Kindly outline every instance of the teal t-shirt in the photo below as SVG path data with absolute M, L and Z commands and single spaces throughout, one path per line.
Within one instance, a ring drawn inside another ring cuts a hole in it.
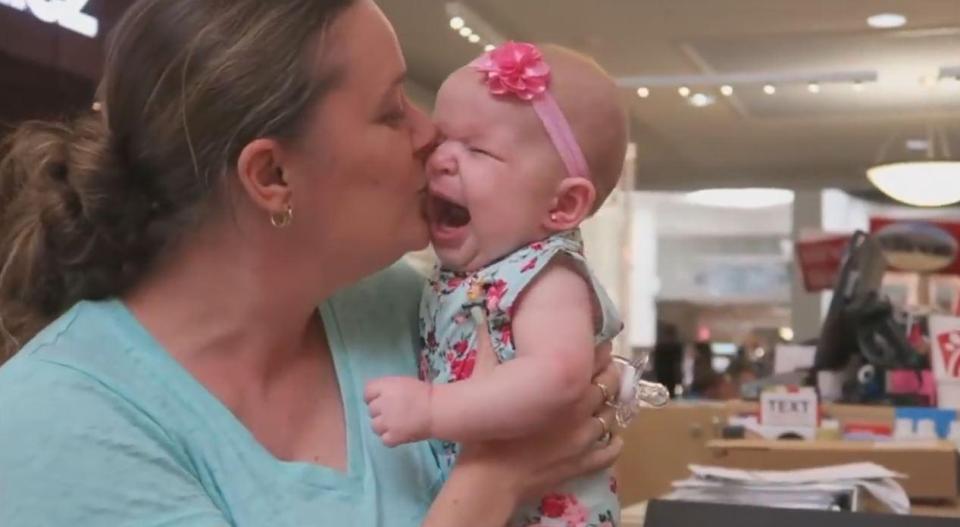
M 280 461 L 265 450 L 220 402 L 172 359 L 119 301 L 81 302 L 43 331 L 0 369 L 0 525 L 14 527 L 80 526 L 89 527 L 209 527 L 227 525 L 260 527 L 389 526 L 404 527 L 420 525 L 442 480 L 437 463 L 426 442 L 387 449 L 372 431 L 362 395 L 367 380 L 386 375 L 416 375 L 417 309 L 423 280 L 401 263 L 335 296 L 320 308 L 340 382 L 346 417 L 349 467 L 346 473 L 311 464 Z

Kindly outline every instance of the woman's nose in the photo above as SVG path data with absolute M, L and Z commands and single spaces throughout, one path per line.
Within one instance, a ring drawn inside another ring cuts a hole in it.
M 410 123 L 411 139 L 416 156 L 425 161 L 432 154 L 438 143 L 438 130 L 429 117 L 419 108 L 412 104 L 408 111 L 408 118 Z

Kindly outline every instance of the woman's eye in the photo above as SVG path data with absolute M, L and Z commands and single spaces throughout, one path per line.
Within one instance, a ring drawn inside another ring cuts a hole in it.
M 393 125 L 399 124 L 405 117 L 405 113 L 404 109 L 398 109 L 389 112 L 385 114 L 382 118 L 383 122 Z

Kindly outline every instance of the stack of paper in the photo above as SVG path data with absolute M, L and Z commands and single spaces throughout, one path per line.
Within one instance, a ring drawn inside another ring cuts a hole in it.
M 691 465 L 692 478 L 674 483 L 674 491 L 666 498 L 675 500 L 770 506 L 774 507 L 827 510 L 860 510 L 860 491 L 866 491 L 896 514 L 908 514 L 910 509 L 909 500 L 904 490 L 895 479 L 903 476 L 872 463 L 857 463 L 853 464 L 789 471 L 755 471 Z

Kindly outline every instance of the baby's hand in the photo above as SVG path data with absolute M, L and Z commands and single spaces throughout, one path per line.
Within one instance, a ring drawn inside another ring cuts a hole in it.
M 430 400 L 431 388 L 429 384 L 410 377 L 386 377 L 369 382 L 365 391 L 365 400 L 368 405 L 374 432 L 380 436 L 386 446 L 391 447 L 430 438 Z

